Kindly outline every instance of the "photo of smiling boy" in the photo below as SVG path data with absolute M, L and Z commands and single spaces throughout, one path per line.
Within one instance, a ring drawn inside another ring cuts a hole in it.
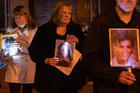
M 130 67 L 135 68 L 135 63 L 137 59 L 138 61 L 138 57 L 139 53 L 138 54 L 139 46 L 138 48 L 139 44 L 139 38 L 137 37 L 138 33 L 137 29 L 118 29 L 114 30 L 116 29 L 112 30 L 110 28 L 110 45 L 111 61 L 110 63 L 112 67 L 121 67 L 132 66 Z

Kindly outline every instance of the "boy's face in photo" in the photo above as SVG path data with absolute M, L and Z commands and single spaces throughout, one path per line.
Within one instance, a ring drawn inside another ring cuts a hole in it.
M 118 53 L 117 58 L 122 61 L 127 61 L 131 54 L 133 49 L 132 44 L 130 40 L 123 40 L 125 41 L 121 41 L 119 44 L 118 52 L 117 55 Z
M 117 6 L 118 4 L 120 8 L 125 12 L 129 12 L 133 11 L 136 6 L 136 4 L 137 0 L 116 0 Z

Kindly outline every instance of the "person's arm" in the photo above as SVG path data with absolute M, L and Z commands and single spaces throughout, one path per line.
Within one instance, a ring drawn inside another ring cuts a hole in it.
M 82 53 L 83 53 L 83 47 L 85 39 L 85 38 L 84 34 L 81 29 L 81 26 L 78 26 L 77 30 L 78 29 L 76 36 L 79 38 L 79 44 L 77 46 L 78 50 Z
M 118 78 L 121 71 L 120 69 L 113 69 L 109 66 L 109 62 L 106 62 L 104 52 L 106 52 L 102 49 L 104 49 L 106 45 L 103 45 L 103 42 L 107 42 L 106 41 L 102 39 L 102 32 L 104 25 L 100 24 L 103 23 L 101 20 L 102 19 L 95 19 L 93 24 L 91 26 L 90 24 L 90 29 L 89 29 L 87 37 L 85 41 L 84 52 L 84 58 L 85 68 L 86 68 L 88 73 L 92 76 L 94 80 L 99 81 L 116 84 L 118 83 Z
M 44 25 L 43 25 L 40 27 L 39 27 L 33 40 L 32 41 L 32 42 L 28 50 L 29 50 L 29 53 L 32 60 L 36 63 L 40 65 L 45 65 L 47 64 L 53 66 L 57 64 L 59 60 L 58 58 L 54 57 L 53 52 L 54 51 L 53 44 L 54 40 L 53 42 L 54 39 L 51 38 L 56 37 L 51 35 L 54 35 L 53 31 L 54 27 L 49 23 L 48 23 Z
M 45 59 L 46 57 L 45 58 L 45 53 L 43 52 L 44 50 L 44 44 L 42 43 L 47 43 L 47 41 L 44 41 L 44 38 L 48 37 L 47 36 L 47 34 L 43 32 L 46 32 L 44 31 L 45 29 L 44 28 L 46 27 L 42 26 L 40 27 L 39 27 L 30 45 L 28 49 L 29 51 L 30 56 L 33 61 L 38 64 L 44 64 Z M 45 35 L 46 37 L 44 37 Z
M 76 49 L 82 53 L 84 40 L 85 40 L 85 37 L 81 29 L 81 26 L 79 24 L 73 23 L 72 24 L 72 25 L 70 29 L 71 31 L 70 35 L 71 35 L 70 39 L 73 38 L 73 41 L 76 41 Z

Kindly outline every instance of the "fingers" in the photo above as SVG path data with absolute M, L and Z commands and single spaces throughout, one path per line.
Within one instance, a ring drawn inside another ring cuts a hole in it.
M 55 57 L 53 58 L 46 58 L 45 60 L 45 64 L 48 64 L 54 66 L 60 61 L 59 58 Z
M 126 71 L 122 71 L 119 77 L 118 81 L 123 84 L 131 85 L 135 83 L 134 82 L 136 81 L 136 79 L 134 74 Z
M 1 59 L 1 60 L 6 63 L 9 63 L 11 59 L 11 58 L 9 54 L 5 56 Z
M 130 85 L 134 84 L 134 81 L 136 81 L 135 76 L 131 73 L 126 73 L 126 74 L 123 79 L 123 82 L 128 85 Z
M 13 46 L 16 47 L 20 47 L 20 44 L 15 42 L 14 44 L 13 42 Z
M 59 62 L 59 58 L 58 58 L 54 57 L 56 58 L 51 58 L 49 64 L 53 66 L 54 66 Z
M 79 39 L 74 35 L 68 35 L 67 38 L 67 42 L 71 43 L 74 42 L 78 43 L 79 41 Z
M 135 68 L 138 69 L 140 69 L 140 61 L 137 61 L 133 64 L 135 64 Z
M 134 81 L 136 81 L 135 75 L 133 73 L 129 73 L 127 72 L 128 75 L 127 76 L 128 79 Z
M 24 41 L 18 38 L 13 42 L 16 43 L 22 43 Z
M 131 85 L 135 83 L 134 82 L 124 78 L 122 81 L 123 84 Z

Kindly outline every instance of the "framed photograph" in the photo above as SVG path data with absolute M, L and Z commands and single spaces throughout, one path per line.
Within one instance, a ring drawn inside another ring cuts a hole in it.
M 6 35 L 2 35 L 1 38 L 1 52 L 2 56 L 5 56 L 9 54 L 11 56 L 12 56 L 16 55 L 18 50 L 16 44 L 15 46 L 15 41 L 14 43 L 15 39 L 19 36 L 16 34 L 10 34 Z
M 55 57 L 57 57 L 61 60 L 55 65 L 60 66 L 67 67 L 71 67 L 72 65 L 73 55 L 74 47 L 74 43 L 70 44 L 67 42 L 66 41 L 57 39 L 56 41 L 55 50 Z
M 139 59 L 139 29 L 135 28 L 110 28 L 109 31 L 110 52 L 110 63 L 111 67 L 129 67 L 127 66 L 135 67 L 135 64 L 133 63 L 137 62 L 135 61 Z

